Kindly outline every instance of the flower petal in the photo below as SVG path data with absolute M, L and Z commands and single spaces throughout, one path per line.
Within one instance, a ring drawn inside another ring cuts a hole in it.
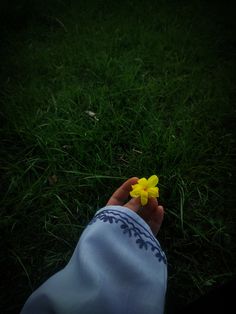
M 148 202 L 148 192 L 143 190 L 141 192 L 141 202 L 142 206 L 146 205 Z
M 138 185 L 139 183 L 142 187 L 146 188 L 148 183 L 147 179 L 146 178 L 142 178 L 138 180 Z
M 135 185 L 131 185 L 132 189 L 135 189 L 141 186 L 138 184 L 133 184 Z
M 134 198 L 141 196 L 142 188 L 140 187 L 135 188 L 134 190 L 130 192 L 130 196 L 132 197 L 136 197 Z
M 148 197 L 156 197 L 154 198 L 159 197 L 159 188 L 157 187 L 150 187 L 152 188 L 148 188 L 147 193 L 148 191 Z
M 159 180 L 157 176 L 156 175 L 152 175 L 152 176 L 148 178 L 147 183 L 148 188 L 154 187 L 158 184 Z

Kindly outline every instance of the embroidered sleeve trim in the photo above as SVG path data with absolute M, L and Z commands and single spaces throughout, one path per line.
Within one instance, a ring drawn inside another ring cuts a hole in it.
M 166 257 L 159 244 L 153 235 L 136 220 L 132 217 L 126 213 L 115 210 L 108 209 L 100 212 L 93 217 L 89 224 L 90 226 L 98 220 L 112 224 L 114 222 L 123 230 L 123 234 L 136 238 L 136 242 L 140 249 L 150 250 L 155 257 L 158 258 L 159 262 L 167 263 Z

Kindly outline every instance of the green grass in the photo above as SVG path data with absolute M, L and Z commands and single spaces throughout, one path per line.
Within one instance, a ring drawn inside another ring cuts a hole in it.
M 235 128 L 234 88 L 235 80 L 235 39 L 233 10 L 229 3 L 227 7 L 220 2 L 190 1 L 80 1 L 54 1 L 41 6 L 33 1 L 22 1 L 20 5 L 5 9 L 11 19 L 1 27 L 3 42 L 1 50 L 1 156 L 1 223 L 2 245 L 1 264 L 1 313 L 14 313 L 19 311 L 29 294 L 51 275 L 64 266 L 70 257 L 82 231 L 98 209 L 105 205 L 111 194 L 123 181 L 132 176 L 147 177 L 156 173 L 160 179 L 160 202 L 166 208 L 165 220 L 158 237 L 168 257 L 169 273 L 167 305 L 171 306 L 174 302 L 179 306 L 193 300 L 213 287 L 232 278 L 236 274 L 235 257 L 235 191 Z M 95 112 L 98 120 L 88 116 L 87 109 Z

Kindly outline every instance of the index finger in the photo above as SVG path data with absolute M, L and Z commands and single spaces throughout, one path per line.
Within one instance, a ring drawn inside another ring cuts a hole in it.
M 131 185 L 136 184 L 139 179 L 140 178 L 134 177 L 132 177 L 123 183 L 113 194 L 106 205 L 106 206 L 111 205 L 119 205 L 123 206 L 124 202 L 125 203 L 129 196 L 129 194 L 132 189 Z

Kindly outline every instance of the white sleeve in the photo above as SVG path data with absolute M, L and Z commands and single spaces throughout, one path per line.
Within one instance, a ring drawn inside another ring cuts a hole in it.
M 152 233 L 150 228 L 139 215 L 124 206 L 107 206 L 99 210 L 83 232 L 72 256 L 66 267 L 51 277 L 31 295 L 22 309 L 21 314 L 144 314 L 163 314 L 167 281 L 167 270 L 166 257 L 157 240 Z

